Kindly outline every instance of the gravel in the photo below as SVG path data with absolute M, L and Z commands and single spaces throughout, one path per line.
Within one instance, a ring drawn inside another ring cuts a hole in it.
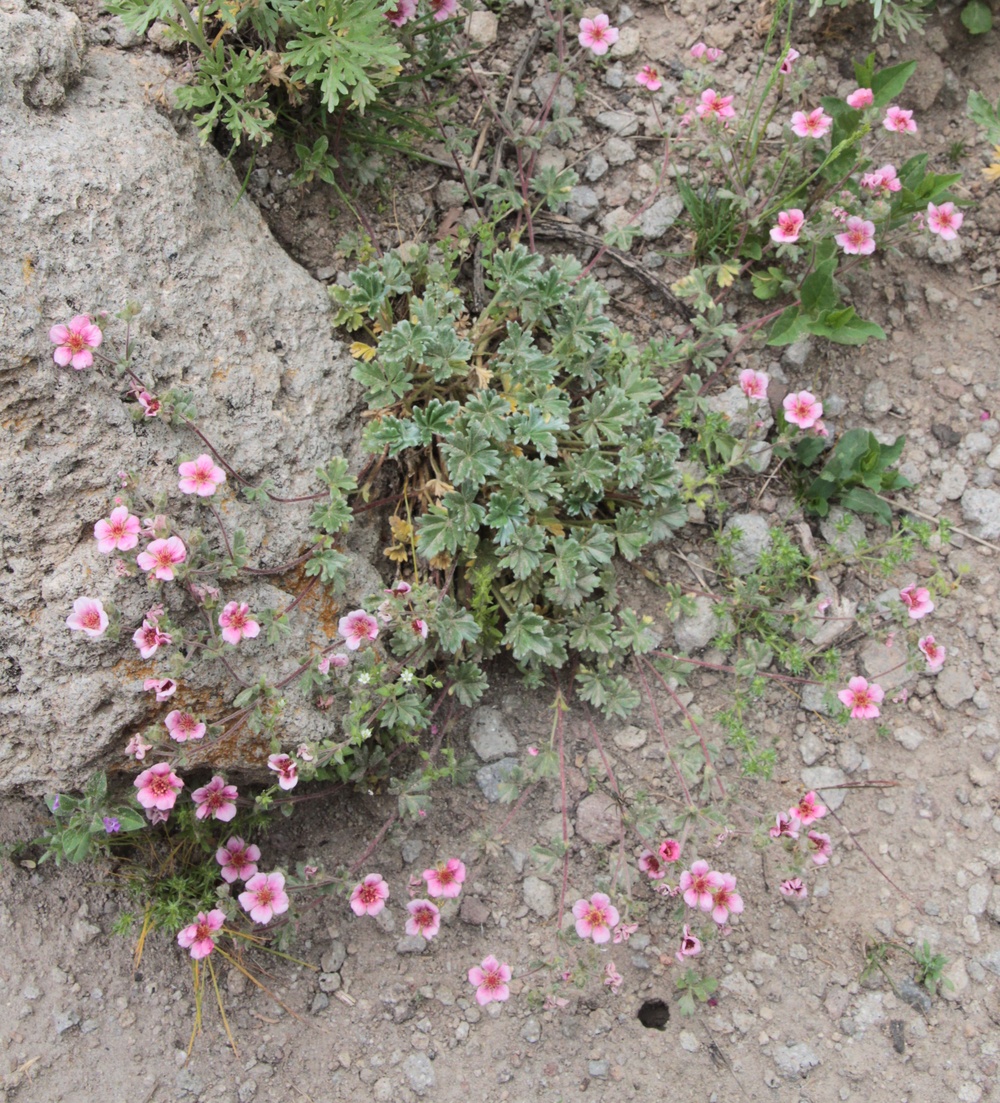
M 402 1064 L 403 1071 L 411 1090 L 419 1096 L 423 1096 L 427 1091 L 435 1086 L 435 1075 L 432 1063 L 427 1055 L 423 1053 L 415 1053 L 407 1057 Z
M 962 517 L 966 523 L 975 527 L 973 533 L 983 539 L 992 540 L 1000 538 L 1000 491 L 975 487 L 965 490 L 961 498 Z

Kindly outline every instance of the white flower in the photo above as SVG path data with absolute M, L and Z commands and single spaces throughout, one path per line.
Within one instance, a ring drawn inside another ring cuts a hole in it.
M 370 674 L 366 672 L 361 672 L 357 677 L 357 685 L 368 685 L 370 682 Z
M 400 680 L 405 684 L 409 684 L 413 681 L 414 675 L 412 671 L 406 668 L 400 675 Z

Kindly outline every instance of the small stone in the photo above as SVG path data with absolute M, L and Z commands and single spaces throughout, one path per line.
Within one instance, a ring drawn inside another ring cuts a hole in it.
M 839 768 L 823 766 L 816 766 L 802 770 L 800 777 L 807 790 L 813 790 L 817 792 L 823 804 L 827 806 L 831 811 L 837 811 L 843 803 L 845 798 L 845 790 L 831 787 L 845 784 L 847 780 L 846 774 Z
M 767 405 L 760 403 L 751 408 L 740 385 L 735 385 L 718 394 L 705 398 L 704 403 L 706 411 L 723 414 L 727 418 L 729 431 L 735 438 L 745 438 L 750 430 L 751 409 L 755 421 L 761 421 L 760 431 L 765 432 L 773 425 L 773 418 Z
M 673 632 L 677 649 L 686 654 L 707 647 L 714 637 L 721 632 L 727 631 L 733 626 L 729 615 L 717 616 L 715 612 L 716 604 L 711 598 L 703 595 L 694 598 L 695 612 L 689 616 L 682 616 L 673 624 Z
M 735 515 L 728 520 L 723 529 L 723 536 L 730 538 L 729 552 L 735 572 L 741 576 L 750 573 L 756 568 L 761 556 L 770 544 L 771 530 L 767 520 L 759 514 L 750 513 Z
M 661 198 L 652 204 L 640 217 L 640 229 L 643 237 L 648 240 L 655 240 L 661 237 L 676 221 L 684 209 L 682 200 L 677 196 L 667 196 Z
M 965 491 L 961 498 L 961 506 L 964 522 L 977 527 L 973 534 L 983 539 L 994 540 L 1000 537 L 1000 491 L 974 487 Z
M 838 506 L 833 506 L 825 519 L 820 522 L 820 531 L 824 539 L 839 552 L 849 553 L 855 550 L 866 538 L 865 526 L 858 516 Z
M 610 1068 L 610 1062 L 606 1059 L 601 1060 L 592 1060 L 588 1062 L 588 1073 L 592 1078 L 599 1079 L 607 1079 Z
M 866 677 L 880 685 L 887 693 L 900 687 L 915 677 L 914 673 L 906 670 L 909 651 L 904 641 L 894 641 L 891 647 L 886 647 L 884 642 L 871 638 L 862 648 L 859 655 L 862 670 Z
M 564 115 L 571 114 L 576 104 L 576 96 L 572 80 L 566 76 L 559 77 L 554 73 L 546 73 L 533 80 L 531 86 L 540 103 L 545 103 L 558 79 L 558 85 L 552 100 L 553 105 L 561 108 Z
M 609 164 L 613 166 L 622 166 L 636 159 L 637 154 L 633 145 L 621 137 L 610 137 L 605 144 L 605 156 Z
M 968 910 L 970 915 L 975 916 L 980 916 L 986 912 L 988 903 L 990 898 L 990 886 L 983 882 L 976 882 L 968 888 Z
M 616 90 L 620 89 L 624 86 L 626 77 L 624 68 L 620 62 L 609 66 L 604 76 L 604 81 L 607 86 Z
M 947 663 L 935 679 L 934 689 L 939 701 L 947 708 L 953 709 L 973 697 L 976 691 L 975 684 L 965 668 L 955 663 Z
M 396 952 L 399 954 L 420 954 L 424 952 L 428 945 L 427 941 L 420 935 L 402 937 L 396 944 Z
M 517 758 L 509 757 L 482 767 L 476 773 L 477 784 L 487 801 L 494 803 L 499 800 L 499 787 L 501 783 L 511 776 L 512 772 L 519 766 Z
M 417 1096 L 422 1096 L 435 1085 L 435 1075 L 432 1063 L 426 1053 L 415 1053 L 406 1058 L 403 1062 L 402 1067 L 410 1088 Z
M 894 737 L 898 743 L 908 751 L 916 751 L 923 742 L 925 737 L 913 727 L 905 726 L 894 731 Z
M 928 1014 L 932 1007 L 932 1001 L 930 995 L 924 987 L 915 983 L 911 977 L 902 977 L 896 988 L 897 994 L 910 1006 L 924 1014 Z
M 961 498 L 968 484 L 968 472 L 961 465 L 955 464 L 949 467 L 942 473 L 940 484 L 940 496 L 949 501 L 956 501 Z
M 610 56 L 617 58 L 629 58 L 638 52 L 641 44 L 641 35 L 639 29 L 635 27 L 622 27 L 619 32 L 618 40 L 613 44 L 610 50 Z
M 324 991 L 318 992 L 312 1001 L 310 1009 L 312 1014 L 318 1014 L 330 1005 L 330 1001 L 329 997 Z
M 491 762 L 517 753 L 517 744 L 501 710 L 489 707 L 479 707 L 471 714 L 469 724 L 469 738 L 471 746 L 482 761 Z
M 804 1043 L 794 1044 L 777 1047 L 774 1054 L 775 1063 L 780 1074 L 787 1079 L 791 1079 L 807 1075 L 810 1070 L 820 1064 L 820 1059 L 810 1047 Z
M 927 256 L 932 262 L 943 266 L 953 264 L 961 258 L 964 246 L 960 236 L 947 241 L 936 235 L 927 247 Z
M 996 923 L 1000 923 L 1000 885 L 995 885 L 992 889 L 986 910 L 990 918 Z
M 521 1033 L 522 1039 L 530 1044 L 535 1044 L 540 1040 L 542 1032 L 540 1022 L 533 1016 L 527 1020 L 522 1028 Z
M 408 839 L 403 842 L 401 849 L 402 857 L 405 864 L 409 865 L 417 862 L 424 847 L 423 841 L 415 839 Z
M 781 360 L 786 366 L 798 369 L 803 368 L 808 360 L 812 349 L 813 343 L 811 338 L 802 338 L 787 346 Z
M 373 1097 L 376 1103 L 391 1103 L 395 1099 L 397 1094 L 395 1086 L 390 1078 L 386 1077 L 381 1077 L 373 1084 Z M 475 14 L 483 14 L 481 13 L 472 13 Z
M 630 725 L 617 733 L 613 738 L 614 744 L 622 750 L 633 751 L 643 748 L 648 738 L 648 731 Z
M 529 876 L 524 881 L 522 891 L 524 903 L 541 917 L 545 919 L 551 918 L 556 913 L 556 905 L 555 894 L 552 886 L 535 876 Z
M 480 926 L 484 924 L 490 919 L 491 913 L 489 906 L 482 900 L 475 896 L 464 896 L 459 911 L 459 917 L 461 921 L 469 925 Z
M 826 746 L 824 740 L 814 732 L 809 732 L 799 741 L 799 752 L 806 766 L 812 766 L 826 754 Z
M 342 982 L 340 974 L 335 972 L 324 972 L 319 974 L 318 981 L 318 985 L 322 993 L 330 993 L 338 991 L 341 987 Z
M 868 416 L 880 418 L 887 414 L 892 405 L 892 399 L 886 381 L 879 379 L 875 379 L 866 388 L 863 399 L 863 408 Z
M 72 1011 L 66 1012 L 58 1012 L 53 1014 L 53 1020 L 57 1035 L 61 1035 L 80 1023 L 80 1017 L 76 1012 Z
M 587 158 L 584 168 L 584 177 L 589 181 L 594 182 L 602 178 L 608 171 L 609 165 L 606 159 L 599 153 L 595 151 Z
M 346 959 L 346 948 L 343 942 L 339 940 L 334 940 L 329 949 L 321 956 L 321 966 L 324 972 L 329 973 L 339 972 Z
M 957 956 L 946 965 L 942 973 L 942 979 L 952 982 L 949 984 L 940 984 L 939 989 L 939 995 L 950 1002 L 957 1002 L 963 999 L 965 993 L 968 989 L 970 982 L 964 959 Z M 1000 960 L 998 960 L 995 972 L 1000 976 Z M 982 965 L 988 968 L 985 959 L 979 959 Z M 1000 952 L 996 955 L 1000 959 Z
M 497 41 L 499 21 L 497 15 L 489 11 L 476 11 L 470 13 L 466 25 L 466 32 L 472 40 L 484 46 L 492 45 Z
M 594 793 L 583 799 L 577 809 L 576 826 L 577 832 L 585 841 L 594 845 L 610 844 L 620 839 L 621 829 L 618 805 L 611 797 L 603 793 Z
M 583 223 L 592 217 L 600 207 L 600 200 L 594 189 L 584 185 L 577 185 L 571 189 L 566 211 L 568 217 L 575 223 Z

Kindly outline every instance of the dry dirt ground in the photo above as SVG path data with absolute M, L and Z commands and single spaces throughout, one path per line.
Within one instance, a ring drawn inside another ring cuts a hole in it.
M 726 817 L 737 829 L 708 856 L 738 876 L 747 908 L 730 935 L 709 945 L 698 966 L 721 981 L 714 1004 L 683 1020 L 676 1010 L 676 921 L 643 883 L 634 887 L 635 900 L 650 913 L 630 943 L 588 955 L 595 968 L 584 988 L 560 988 L 567 1006 L 545 1010 L 548 976 L 536 966 L 554 953 L 560 877 L 533 866 L 530 850 L 561 832 L 559 787 L 536 788 L 517 811 L 487 801 L 474 784 L 442 791 L 420 825 L 390 833 L 370 863 L 394 888 L 386 918 L 357 922 L 343 901 L 325 898 L 305 915 L 295 952 L 314 969 L 266 958 L 257 962 L 287 1010 L 233 972 L 223 977 L 224 1000 L 240 1054 L 232 1055 L 211 995 L 190 1061 L 186 1054 L 194 1011 L 189 964 L 174 946 L 153 937 L 133 974 L 133 940 L 110 933 L 123 902 L 106 869 L 3 866 L 0 905 L 0 1099 L 46 1103 L 125 1103 L 373 1100 L 509 1103 L 586 1099 L 615 1100 L 936 1103 L 995 1099 L 1000 1049 L 1000 734 L 997 720 L 1000 631 L 996 550 L 956 534 L 951 543 L 903 568 L 896 585 L 941 575 L 961 584 L 935 611 L 932 631 L 950 652 L 944 675 L 911 679 L 909 700 L 886 709 L 887 735 L 859 722 L 838 726 L 779 688 L 769 692 L 757 720 L 779 755 L 773 782 L 750 783 L 729 775 Z M 929 35 L 883 53 L 920 60 L 915 97 L 924 141 L 944 172 L 948 146 L 964 139 L 964 193 L 977 200 L 962 231 L 963 252 L 949 259 L 880 254 L 854 288 L 860 313 L 885 325 L 890 341 L 858 350 L 816 348 L 800 363 L 781 364 L 789 380 L 842 401 L 841 427 L 860 424 L 907 433 L 906 469 L 921 482 L 907 500 L 925 513 L 964 524 L 959 502 L 966 485 L 991 486 L 1000 434 L 999 411 L 997 276 L 1000 193 L 985 194 L 963 102 L 970 85 L 996 99 L 1000 86 L 997 32 L 970 44 L 951 9 L 934 17 Z M 791 906 L 777 893 L 775 856 L 752 847 L 749 828 L 799 797 L 804 767 L 839 769 L 850 783 L 831 829 L 836 853 L 804 905 Z M 383 823 L 392 799 L 352 797 L 309 806 L 265 837 L 264 846 L 283 865 L 315 856 L 331 867 L 357 854 Z M 739 79 L 757 46 L 745 9 L 680 2 L 666 7 L 638 4 L 633 22 L 654 61 L 675 58 L 699 36 L 728 47 L 730 76 Z M 442 933 L 423 953 L 399 953 L 407 877 L 453 853 L 469 866 L 462 911 L 446 908 Z M 330 196 L 266 190 L 275 231 L 308 268 L 332 279 L 338 266 L 326 217 Z M 641 748 L 620 723 L 599 725 L 618 784 L 626 792 L 645 789 L 667 806 L 677 798 L 647 711 L 633 722 L 651 733 Z M 897 991 L 880 978 L 860 983 L 864 942 L 879 939 L 928 944 L 949 959 L 950 988 L 928 1001 L 907 984 L 906 957 L 890 960 Z M 486 703 L 502 712 L 521 753 L 548 737 L 550 700 L 501 681 Z M 837 90 L 840 58 L 865 49 L 868 31 L 833 21 L 812 24 L 799 49 L 825 59 L 824 93 Z M 570 824 L 588 790 L 608 791 L 586 724 L 572 715 L 567 722 Z M 491 951 L 514 966 L 514 995 L 505 1005 L 477 1008 L 464 973 Z M 441 212 L 430 194 L 440 179 L 424 170 L 393 211 L 400 237 L 432 232 Z M 568 900 L 588 892 L 616 848 L 587 842 L 583 831 L 572 838 Z M 653 143 L 641 143 L 640 157 L 600 180 L 602 211 L 641 195 Z M 37 835 L 46 814 L 40 800 L 7 801 L 0 812 L 0 840 L 8 843 Z M 712 716 L 728 704 L 728 682 L 709 672 L 692 677 L 688 688 L 710 738 L 722 742 Z M 619 299 L 654 332 L 671 324 L 660 304 L 609 269 Z M 675 1010 L 664 1032 L 645 1028 L 636 1017 L 641 1003 L 662 996 Z M 595 76 L 581 102 L 585 114 L 628 101 Z M 711 556 L 695 526 L 675 548 L 689 558 Z M 570 152 L 580 162 L 608 136 L 592 126 Z M 654 565 L 696 588 L 681 559 L 659 556 Z M 600 971 L 612 958 L 625 981 L 617 996 L 601 983 Z M 506 48 L 515 53 L 526 32 L 526 16 L 514 14 Z M 788 505 L 780 496 L 761 499 L 760 510 L 775 524 Z M 671 737 L 684 737 L 668 700 L 656 698 Z M 858 575 L 858 597 L 887 585 Z M 90 33 L 99 37 L 104 18 L 89 11 Z M 651 614 L 662 610 L 662 597 L 646 588 Z M 648 50 L 623 61 L 629 75 Z M 766 368 L 767 350 L 746 362 Z M 467 751 L 461 724 L 452 742 Z

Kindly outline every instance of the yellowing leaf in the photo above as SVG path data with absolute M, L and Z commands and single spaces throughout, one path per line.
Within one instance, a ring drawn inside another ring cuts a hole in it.
M 409 553 L 407 549 L 401 545 L 397 544 L 383 550 L 383 554 L 389 558 L 394 562 L 399 563 L 404 563 L 408 561 L 409 557 Z
M 406 519 L 396 516 L 389 517 L 389 524 L 393 537 L 396 541 L 402 543 L 411 539 L 413 531 L 412 526 Z
M 996 160 L 987 167 L 982 170 L 987 179 L 991 183 L 996 183 L 1000 178 L 1000 145 L 995 145 L 993 155 Z
M 740 266 L 738 262 L 733 261 L 720 266 L 716 278 L 718 285 L 723 288 L 731 287 L 740 270 Z
M 423 485 L 423 492 L 433 498 L 440 499 L 446 494 L 454 491 L 454 486 L 446 481 L 438 478 L 433 478 Z
M 477 366 L 473 369 L 476 380 L 476 385 L 477 389 L 481 389 L 487 387 L 494 374 L 492 371 L 486 368 Z
M 450 555 L 446 552 L 442 552 L 435 556 L 429 560 L 429 565 L 433 568 L 441 570 L 446 570 L 450 567 L 452 560 Z
M 375 357 L 377 350 L 376 348 L 360 341 L 354 341 L 350 347 L 350 352 L 353 357 L 362 360 L 367 363 L 371 361 Z

